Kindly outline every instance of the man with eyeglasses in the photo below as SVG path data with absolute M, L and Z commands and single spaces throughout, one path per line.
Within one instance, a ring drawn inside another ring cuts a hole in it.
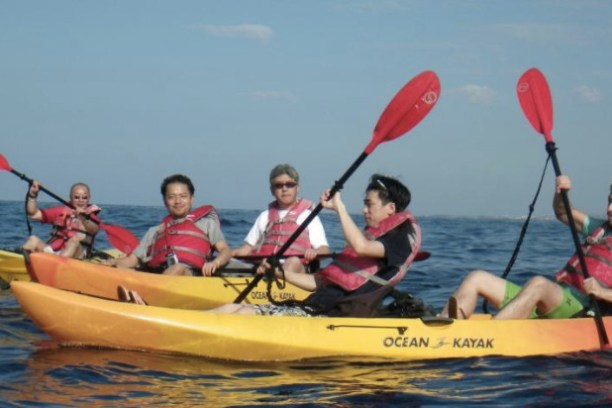
M 310 214 L 313 207 L 312 202 L 299 197 L 299 175 L 296 169 L 288 164 L 279 164 L 271 170 L 269 177 L 270 191 L 275 200 L 269 204 L 268 209 L 260 213 L 245 239 L 243 245 L 232 252 L 232 256 L 262 255 L 267 256 L 275 254 L 299 226 Z M 330 252 L 323 225 L 319 217 L 315 217 L 304 231 L 292 244 L 284 255 L 292 255 L 284 261 L 284 265 L 293 267 L 302 272 L 306 271 L 305 266 L 314 260 L 319 255 L 326 254 Z
M 29 188 L 26 206 L 26 212 L 30 219 L 53 225 L 49 239 L 45 242 L 35 235 L 30 236 L 21 248 L 26 251 L 55 253 L 62 256 L 82 259 L 90 257 L 95 236 L 99 229 L 99 224 L 91 220 L 98 220 L 97 215 L 102 209 L 90 203 L 90 189 L 86 183 L 75 183 L 70 190 L 70 203 L 75 209 L 65 206 L 57 206 L 40 210 L 37 205 L 37 199 L 40 189 L 39 181 L 33 181 Z
M 556 283 L 543 276 L 534 276 L 522 287 L 483 270 L 472 271 L 462 282 L 450 299 L 440 315 L 458 318 L 469 318 L 475 309 L 478 297 L 483 297 L 500 311 L 493 317 L 499 319 L 551 318 L 564 318 L 579 317 L 591 314 L 589 294 L 607 302 L 612 301 L 612 254 L 612 186 L 608 197 L 607 218 L 596 218 L 576 209 L 571 209 L 576 229 L 586 237 L 582 250 L 590 277 L 584 281 L 578 255 L 572 256 L 567 263 L 556 275 Z M 562 192 L 571 190 L 571 181 L 568 176 L 561 175 L 556 178 L 556 187 L 553 202 L 553 209 L 558 220 L 565 224 L 569 222 L 563 201 Z M 610 303 L 602 303 L 604 314 L 610 312 Z

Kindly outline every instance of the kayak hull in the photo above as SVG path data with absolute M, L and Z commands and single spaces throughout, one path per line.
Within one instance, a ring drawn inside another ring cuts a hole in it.
M 252 271 L 248 276 L 221 276 L 207 277 L 173 276 L 143 272 L 122 268 L 114 268 L 98 264 L 94 264 L 42 253 L 37 253 L 30 256 L 30 271 L 33 280 L 48 286 L 104 298 L 118 300 L 117 287 L 121 285 L 138 292 L 149 305 L 187 309 L 207 309 L 233 302 L 253 279 Z M 287 283 L 283 289 L 278 289 L 273 283 L 271 294 L 276 301 L 304 298 L 310 293 Z M 262 280 L 248 295 L 244 302 L 251 304 L 268 303 L 267 290 L 267 282 Z
M 13 280 L 30 281 L 31 279 L 26 267 L 23 254 L 4 250 L 0 250 L 0 279 L 8 283 Z M 117 257 L 123 254 L 115 249 L 109 249 L 102 252 L 111 257 Z M 99 258 L 94 257 L 86 262 L 100 263 Z
M 0 250 L 0 279 L 1 279 L 8 283 L 14 280 L 30 280 L 30 278 L 25 267 L 23 255 L 13 252 L 2 250 Z
M 32 282 L 11 282 L 14 294 L 25 312 L 39 328 L 64 345 L 91 346 L 186 354 L 217 359 L 244 361 L 288 361 L 315 358 L 340 357 L 363 357 L 378 360 L 418 360 L 493 356 L 522 356 L 547 355 L 600 349 L 600 342 L 593 318 L 546 320 L 492 320 L 487 316 L 478 316 L 469 320 L 457 320 L 437 318 L 428 319 L 295 317 L 285 316 L 246 316 L 138 305 L 96 298 L 56 289 Z M 612 331 L 612 317 L 605 317 L 604 323 L 608 332 Z

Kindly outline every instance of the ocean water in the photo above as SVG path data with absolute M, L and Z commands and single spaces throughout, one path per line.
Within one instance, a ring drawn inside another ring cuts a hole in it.
M 598 406 L 612 404 L 612 351 L 603 351 L 546 357 L 514 358 L 498 357 L 383 363 L 374 361 L 331 359 L 286 363 L 231 363 L 184 356 L 102 349 L 58 347 L 23 314 L 9 288 L 0 292 L 0 406 L 31 407 L 97 407 L 165 405 L 225 407 L 232 406 L 333 407 L 473 405 L 498 406 Z M 439 310 L 458 283 L 472 269 L 483 268 L 498 274 L 503 272 L 515 246 L 523 223 L 522 219 L 501 218 L 419 217 L 423 230 L 423 250 L 431 252 L 432 258 L 414 265 L 400 286 Z M 568 228 L 552 219 L 533 219 L 510 277 L 520 283 L 536 273 L 551 273 L 560 267 L 572 251 L 572 240 Z M 149 226 L 158 222 L 165 213 L 162 207 L 109 206 L 103 212 L 105 222 L 124 226 L 140 237 Z M 19 245 L 27 234 L 22 202 L 0 202 L 0 248 Z M 239 245 L 259 211 L 219 209 L 223 229 L 230 246 Z M 332 214 L 321 213 L 332 250 L 341 250 L 342 238 L 337 221 Z M 48 227 L 34 224 L 34 232 L 45 236 Z M 108 245 L 103 236 L 98 240 L 98 247 L 103 248 Z

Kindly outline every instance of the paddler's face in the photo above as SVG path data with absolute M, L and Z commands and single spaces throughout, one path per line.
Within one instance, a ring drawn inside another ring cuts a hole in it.
M 86 208 L 89 204 L 89 189 L 85 186 L 81 185 L 77 185 L 72 188 L 70 195 L 70 200 L 72 205 L 77 208 L 82 208 L 82 209 Z
M 382 221 L 395 213 L 395 203 L 391 202 L 384 204 L 382 200 L 380 199 L 378 191 L 374 190 L 369 190 L 366 194 L 364 201 L 363 214 L 366 225 L 370 227 L 377 227 L 381 221 Z
M 282 173 L 282 175 L 275 177 L 272 181 L 270 188 L 273 195 L 275 197 L 278 204 L 281 208 L 287 208 L 293 205 L 297 200 L 299 189 L 299 185 L 295 181 L 295 180 L 288 175 Z
M 164 199 L 166 207 L 171 216 L 175 218 L 180 218 L 185 216 L 190 212 L 193 198 L 187 185 L 182 183 L 171 183 L 167 185 Z

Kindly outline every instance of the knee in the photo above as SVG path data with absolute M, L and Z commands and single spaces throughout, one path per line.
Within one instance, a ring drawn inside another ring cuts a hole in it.
M 555 284 L 543 276 L 539 276 L 539 275 L 532 278 L 524 285 L 523 290 L 526 291 L 540 291 L 544 290 L 548 288 L 552 285 Z
M 81 241 L 81 237 L 79 235 L 75 235 L 71 237 L 70 237 L 66 243 L 68 245 L 79 245 Z
M 285 261 L 283 265 L 283 269 L 292 271 L 296 273 L 305 273 L 305 270 L 303 265 L 298 257 L 290 257 L 285 260 Z
M 492 275 L 492 274 L 484 270 L 473 270 L 468 274 L 464 280 L 464 284 L 465 283 L 472 285 L 477 285 L 483 282 L 488 280 Z

